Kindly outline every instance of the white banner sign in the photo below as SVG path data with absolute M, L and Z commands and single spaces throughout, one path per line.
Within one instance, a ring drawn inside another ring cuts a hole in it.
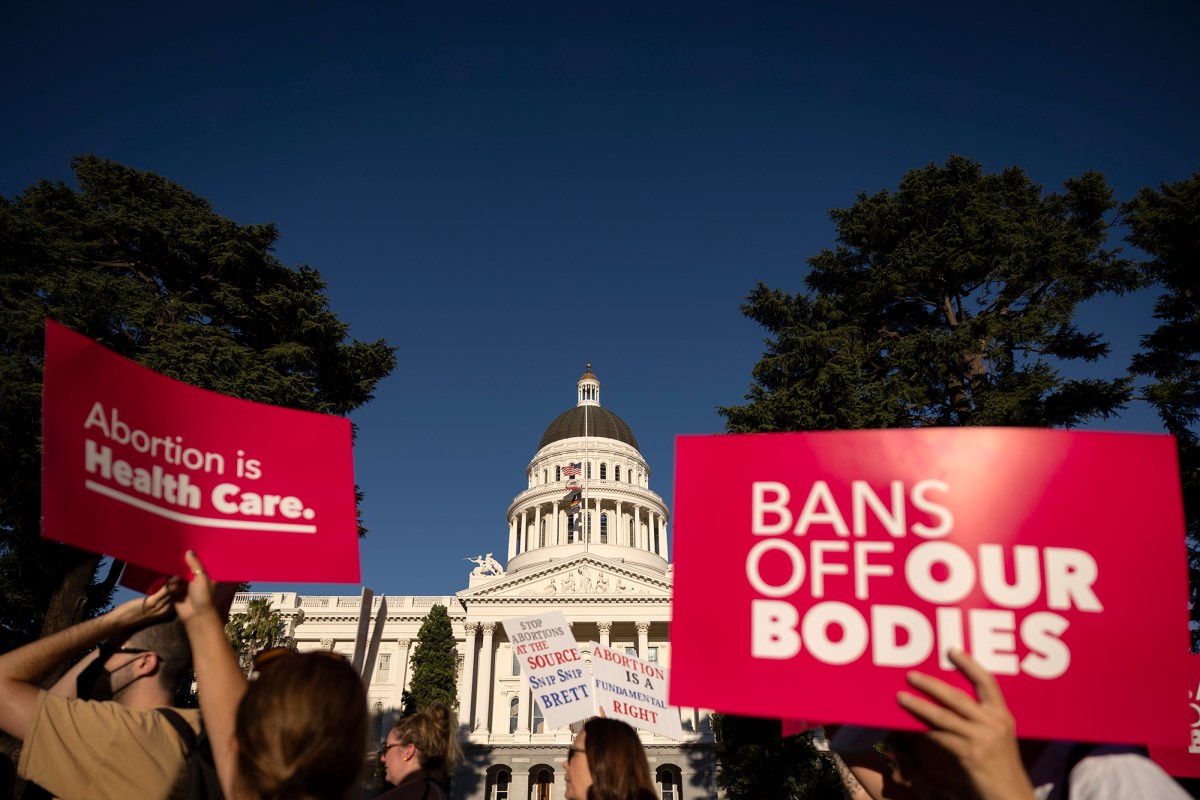
M 527 678 L 534 699 L 542 709 L 547 731 L 594 716 L 595 708 L 592 693 L 592 681 L 562 612 L 554 611 L 542 614 L 502 621 L 523 675 Z
M 604 710 L 606 716 L 627 722 L 635 727 L 678 740 L 684 737 L 678 709 L 668 704 L 669 670 L 654 663 L 644 661 L 614 649 L 592 642 L 592 669 L 595 679 L 596 705 Z

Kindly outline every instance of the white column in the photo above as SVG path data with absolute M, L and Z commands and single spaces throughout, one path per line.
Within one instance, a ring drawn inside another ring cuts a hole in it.
M 474 730 L 482 732 L 489 732 L 491 715 L 490 700 L 492 685 L 493 635 L 495 627 L 495 622 L 485 622 L 481 624 L 483 635 L 478 664 L 479 670 L 479 678 L 477 686 L 475 725 Z
M 536 509 L 534 530 L 532 535 L 527 543 L 527 548 L 532 549 L 540 544 L 542 509 L 540 502 Z
M 610 647 L 611 622 L 601 621 L 603 622 L 597 622 L 600 636 L 600 645 L 606 647 Z
M 620 500 L 615 500 L 614 526 L 610 526 L 610 543 L 615 544 L 627 544 L 627 529 L 623 526 L 623 522 L 621 514 L 622 504 Z
M 516 518 L 515 515 L 510 521 L 510 527 L 508 549 L 508 559 L 511 560 L 516 554 Z
M 403 691 L 407 689 L 410 648 L 410 640 L 402 638 L 397 640 L 396 664 L 394 668 L 397 672 L 391 706 L 398 709 L 402 707 Z
M 643 661 L 647 659 L 648 653 L 648 639 L 649 623 L 639 622 L 636 625 L 638 640 L 638 657 Z
M 668 546 L 668 532 L 667 519 L 665 515 L 660 517 L 661 533 L 661 552 L 660 554 L 664 559 L 669 561 Z
M 472 688 L 475 666 L 475 647 L 478 625 L 472 621 L 464 624 L 465 633 L 464 654 L 464 665 L 461 683 L 458 688 L 460 713 L 460 724 L 470 727 L 472 722 L 471 707 Z
M 518 718 L 516 730 L 516 734 L 528 734 L 530 731 L 530 699 L 531 695 L 528 682 L 523 676 L 520 680 L 520 685 L 518 697 Z
M 559 506 L 559 500 L 554 500 L 554 526 L 553 537 L 551 544 L 556 545 L 560 544 L 559 538 L 560 534 L 561 512 Z

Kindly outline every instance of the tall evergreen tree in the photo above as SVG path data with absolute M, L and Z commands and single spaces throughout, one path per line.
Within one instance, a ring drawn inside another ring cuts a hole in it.
M 770 333 L 765 354 L 755 367 L 747 405 L 720 409 L 731 432 L 956 425 L 1073 425 L 1117 412 L 1130 396 L 1128 379 L 1067 379 L 1058 371 L 1061 361 L 1095 361 L 1109 352 L 1098 334 L 1078 330 L 1073 319 L 1078 304 L 1098 295 L 1138 288 L 1142 279 L 1134 265 L 1104 247 L 1115 202 L 1102 175 L 1092 172 L 1067 181 L 1063 193 L 1046 194 L 1017 166 L 986 175 L 977 162 L 953 155 L 943 167 L 935 164 L 906 173 L 895 192 L 861 193 L 852 207 L 830 212 L 837 229 L 837 246 L 811 257 L 803 295 L 757 285 L 742 310 Z
M 418 632 L 417 642 L 412 657 L 412 675 L 409 689 L 415 709 L 425 709 L 435 703 L 441 703 L 452 708 L 456 703 L 456 664 L 455 641 L 448 612 L 445 606 L 433 605 Z
M 1064 192 L 1047 194 L 1017 166 L 987 175 L 976 161 L 952 155 L 943 166 L 934 164 L 906 173 L 895 192 L 860 193 L 851 207 L 830 212 L 837 229 L 837 245 L 808 259 L 807 292 L 795 295 L 759 284 L 741 308 L 771 334 L 744 405 L 719 409 L 730 433 L 962 425 L 1068 426 L 1114 414 L 1130 399 L 1131 381 L 1126 377 L 1070 379 L 1060 374 L 1061 363 L 1073 360 L 1095 361 L 1107 355 L 1108 347 L 1096 333 L 1079 331 L 1073 320 L 1079 303 L 1105 293 L 1123 293 L 1145 283 L 1136 266 L 1105 247 L 1115 202 L 1103 176 L 1093 171 L 1065 182 Z M 749 721 L 723 717 L 722 769 L 731 775 L 730 796 L 777 796 L 781 770 L 800 786 L 815 784 L 825 765 L 806 756 L 790 762 L 778 742 L 778 721 Z
M 194 385 L 251 400 L 319 412 L 345 414 L 369 400 L 375 384 L 395 367 L 394 351 L 384 340 L 368 343 L 348 339 L 348 326 L 330 310 L 320 275 L 310 267 L 287 267 L 271 254 L 279 232 L 271 225 L 241 225 L 217 215 L 206 200 L 159 176 L 88 155 L 72 160 L 79 188 L 42 180 L 11 201 L 0 196 L 0 647 L 7 648 L 70 625 L 107 603 L 113 581 L 95 583 L 100 557 L 39 539 L 39 442 L 44 318 L 50 317 L 151 368 Z
M 1132 372 L 1152 379 L 1144 394 L 1162 420 L 1167 430 L 1177 437 L 1188 540 L 1191 595 L 1193 650 L 1200 644 L 1200 439 L 1195 428 L 1200 420 L 1200 171 L 1189 178 L 1157 189 L 1144 188 L 1124 207 L 1130 228 L 1129 241 L 1151 257 L 1142 266 L 1148 278 L 1164 290 L 1156 302 L 1154 315 L 1159 326 L 1142 340 L 1142 348 L 1132 361 Z

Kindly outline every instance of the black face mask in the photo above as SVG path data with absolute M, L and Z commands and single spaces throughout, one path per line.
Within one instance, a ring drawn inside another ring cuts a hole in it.
M 77 676 L 77 697 L 85 700 L 104 701 L 113 700 L 112 679 L 111 672 L 104 669 L 103 663 L 106 659 L 101 655 L 94 660 Z
M 114 691 L 112 684 L 112 674 L 137 660 L 137 656 L 112 670 L 106 670 L 103 666 L 108 657 L 103 652 L 90 664 L 83 669 L 77 677 L 77 697 L 84 700 L 105 701 L 113 700 L 116 693 L 123 690 L 140 678 L 135 678 Z

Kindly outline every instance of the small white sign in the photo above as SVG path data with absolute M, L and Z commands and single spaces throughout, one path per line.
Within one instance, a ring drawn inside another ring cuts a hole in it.
M 502 621 L 523 675 L 527 679 L 533 698 L 541 707 L 547 730 L 577 722 L 595 715 L 592 680 L 561 610 Z
M 678 740 L 684 737 L 678 708 L 668 705 L 669 670 L 654 663 L 644 661 L 620 651 L 592 642 L 592 670 L 595 680 L 595 701 L 597 706 L 603 709 L 606 716 L 627 722 L 635 727 Z

